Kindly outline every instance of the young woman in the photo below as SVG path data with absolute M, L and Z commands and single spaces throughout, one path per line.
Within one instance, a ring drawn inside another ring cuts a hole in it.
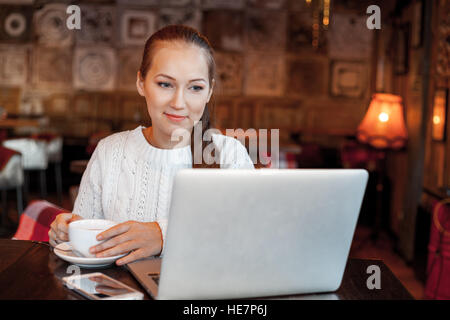
M 50 243 L 54 246 L 61 242 L 68 241 L 68 224 L 72 221 L 84 218 L 97 218 L 113 220 L 121 223 L 100 234 L 97 240 L 107 240 L 90 250 L 98 257 L 112 256 L 124 253 L 129 253 L 115 263 L 121 265 L 146 257 L 163 253 L 173 179 L 176 172 L 183 168 L 211 167 L 230 168 L 254 168 L 253 164 L 244 146 L 236 139 L 219 134 L 212 134 L 213 149 L 217 151 L 214 156 L 218 163 L 209 164 L 202 156 L 199 162 L 196 141 L 200 146 L 200 151 L 206 151 L 208 147 L 201 137 L 194 139 L 194 132 L 206 132 L 210 127 L 210 111 L 207 105 L 213 92 L 215 65 L 212 49 L 207 39 L 194 29 L 185 26 L 173 25 L 157 31 L 146 41 L 141 67 L 137 74 L 137 89 L 139 94 L 145 98 L 152 126 L 145 128 L 140 126 L 133 130 L 114 134 L 100 141 L 91 158 L 82 178 L 78 196 L 71 214 L 61 214 L 57 216 L 49 231 Z

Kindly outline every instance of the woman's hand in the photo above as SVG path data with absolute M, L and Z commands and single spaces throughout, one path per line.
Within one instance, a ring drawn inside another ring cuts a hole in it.
M 105 257 L 128 253 L 129 254 L 116 261 L 116 265 L 123 265 L 139 259 L 159 254 L 162 250 L 162 239 L 161 230 L 157 222 L 146 222 L 128 221 L 117 225 L 101 233 L 97 236 L 97 240 L 101 241 L 107 239 L 109 240 L 91 248 L 90 252 L 98 257 Z
M 63 242 L 69 241 L 68 236 L 68 226 L 70 222 L 82 219 L 82 217 L 78 215 L 71 213 L 62 213 L 57 215 L 55 219 L 52 223 L 48 232 L 50 245 L 54 247 L 60 243 Z

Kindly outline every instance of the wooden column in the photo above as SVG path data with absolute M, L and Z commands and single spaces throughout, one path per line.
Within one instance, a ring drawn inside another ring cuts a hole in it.
M 400 249 L 404 257 L 407 261 L 411 261 L 414 257 L 414 246 L 416 222 L 417 210 L 419 205 L 423 187 L 425 145 L 428 113 L 427 107 L 428 103 L 430 72 L 430 68 L 432 37 L 432 18 L 433 1 L 424 1 L 424 42 L 422 56 L 422 77 L 423 81 L 422 88 L 421 100 L 417 102 L 412 101 L 406 106 L 407 114 L 407 125 L 409 134 L 408 153 L 407 159 L 408 173 L 405 186 L 404 213 L 400 226 Z M 405 97 L 406 102 L 409 95 L 407 78 L 399 82 L 402 84 L 401 92 Z

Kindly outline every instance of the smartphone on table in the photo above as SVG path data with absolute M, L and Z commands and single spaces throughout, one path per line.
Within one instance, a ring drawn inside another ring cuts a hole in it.
M 64 284 L 69 288 L 89 299 L 96 300 L 142 300 L 144 296 L 142 293 L 100 272 L 91 273 L 82 275 L 74 275 L 62 278 Z

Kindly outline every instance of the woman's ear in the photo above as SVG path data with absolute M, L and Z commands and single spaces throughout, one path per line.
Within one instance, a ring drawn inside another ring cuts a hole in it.
M 142 96 L 145 96 L 144 87 L 144 80 L 142 78 L 140 71 L 139 72 L 138 70 L 137 75 L 136 85 L 138 93 Z
M 211 86 L 210 90 L 209 91 L 208 96 L 207 103 L 209 102 L 212 95 L 215 84 L 215 79 L 212 79 Z

